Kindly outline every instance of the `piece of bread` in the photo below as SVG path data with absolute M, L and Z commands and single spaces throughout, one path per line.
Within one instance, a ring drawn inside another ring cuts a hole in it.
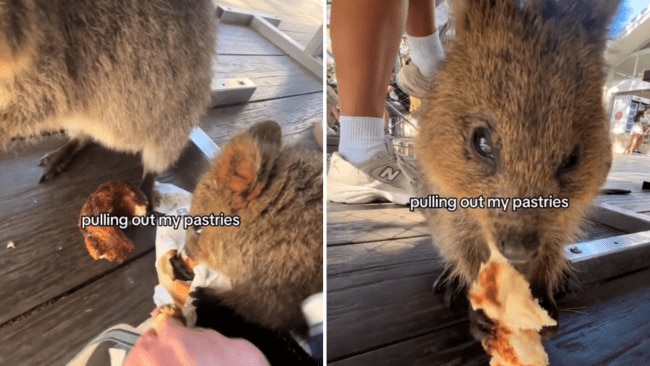
M 484 348 L 492 357 L 490 366 L 530 365 L 539 366 L 549 364 L 548 357 L 541 342 L 540 330 L 545 326 L 553 326 L 557 324 L 532 296 L 529 284 L 523 276 L 513 268 L 501 254 L 495 249 L 492 253 L 489 261 L 481 265 L 478 281 L 472 285 L 469 295 L 470 302 L 474 310 L 482 309 L 486 316 L 494 322 L 496 331 L 483 340 L 482 344 Z
M 134 244 L 127 238 L 118 226 L 94 226 L 82 225 L 83 217 L 98 217 L 104 213 L 114 217 L 129 217 L 146 214 L 147 202 L 142 192 L 129 183 L 117 181 L 112 181 L 103 184 L 91 195 L 81 209 L 78 225 L 84 238 L 87 251 L 94 260 L 104 259 L 121 263 L 135 248 Z

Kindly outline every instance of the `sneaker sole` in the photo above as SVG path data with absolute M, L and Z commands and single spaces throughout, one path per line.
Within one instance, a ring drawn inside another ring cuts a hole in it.
M 404 78 L 402 74 L 398 74 L 396 79 L 396 83 L 401 90 L 410 96 L 422 99 L 426 98 L 429 94 L 427 92 L 420 89 L 412 89 L 409 85 L 404 83 L 405 82 Z
M 403 194 L 365 187 L 358 187 L 346 185 L 332 184 L 328 184 L 327 197 L 329 201 L 337 203 L 356 204 L 370 203 L 375 201 L 382 200 L 402 205 L 407 205 L 412 196 L 408 194 Z

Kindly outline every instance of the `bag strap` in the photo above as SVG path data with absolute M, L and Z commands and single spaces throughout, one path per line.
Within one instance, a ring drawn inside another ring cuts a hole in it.
M 67 366 L 89 366 L 89 362 L 99 347 L 105 343 L 111 343 L 116 345 L 120 348 L 128 350 L 132 349 L 142 333 L 139 330 L 127 324 L 119 324 L 104 331 L 99 335 L 90 341 L 71 361 L 67 363 Z M 114 360 L 111 356 L 112 365 Z

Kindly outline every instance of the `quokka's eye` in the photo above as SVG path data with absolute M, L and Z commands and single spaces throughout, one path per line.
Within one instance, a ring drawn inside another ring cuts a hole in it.
M 579 164 L 580 158 L 580 150 L 578 145 L 576 145 L 570 155 L 563 160 L 558 169 L 558 176 L 562 177 L 563 176 L 575 170 Z
M 483 127 L 479 127 L 473 132 L 472 139 L 472 143 L 474 151 L 480 156 L 489 160 L 494 161 L 495 158 L 489 129 Z

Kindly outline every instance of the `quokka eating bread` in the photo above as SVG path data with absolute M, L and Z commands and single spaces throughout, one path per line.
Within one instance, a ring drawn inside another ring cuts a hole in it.
M 199 303 L 215 302 L 232 309 L 247 321 L 274 330 L 306 334 L 307 326 L 301 307 L 301 302 L 311 295 L 322 291 L 323 263 L 322 235 L 323 231 L 322 174 L 322 153 L 317 150 L 282 147 L 280 126 L 274 122 L 263 122 L 234 137 L 217 156 L 210 171 L 203 176 L 194 192 L 190 213 L 192 217 L 222 214 L 239 218 L 239 226 L 194 226 L 188 229 L 185 252 L 197 264 L 203 264 L 226 275 L 232 281 L 232 289 L 228 291 L 206 288 L 200 291 Z M 196 324 L 201 325 L 200 313 Z
M 575 238 L 587 210 L 607 176 L 612 160 L 607 121 L 602 103 L 602 91 L 606 69 L 604 58 L 608 25 L 620 1 L 614 0 L 500 0 L 460 0 L 455 3 L 456 36 L 435 79 L 434 92 L 423 101 L 419 116 L 420 131 L 415 143 L 422 178 L 419 196 L 436 194 L 442 197 L 495 197 L 518 198 L 555 197 L 568 199 L 569 207 L 536 209 L 458 209 L 452 212 L 442 209 L 424 210 L 436 246 L 444 258 L 447 266 L 439 283 L 446 285 L 448 300 L 455 293 L 465 292 L 477 279 L 481 263 L 489 259 L 488 241 L 494 242 L 501 253 L 530 283 L 533 295 L 556 321 L 558 316 L 553 294 L 563 282 L 569 267 L 564 255 L 564 246 Z M 476 338 L 483 339 L 495 325 L 482 312 L 470 309 L 471 330 Z M 549 335 L 557 331 L 557 325 L 543 328 L 542 335 Z
M 47 132 L 65 130 L 71 139 L 67 144 L 44 157 L 40 164 L 45 166 L 41 181 L 50 179 L 63 170 L 75 154 L 94 141 L 114 150 L 141 154 L 144 170 L 142 188 L 149 197 L 156 174 L 168 169 L 181 154 L 192 128 L 197 124 L 210 98 L 211 64 L 215 46 L 215 18 L 212 0 L 151 0 L 147 1 L 125 0 L 17 0 L 0 3 L 0 146 L 6 146 L 13 137 L 34 137 Z

